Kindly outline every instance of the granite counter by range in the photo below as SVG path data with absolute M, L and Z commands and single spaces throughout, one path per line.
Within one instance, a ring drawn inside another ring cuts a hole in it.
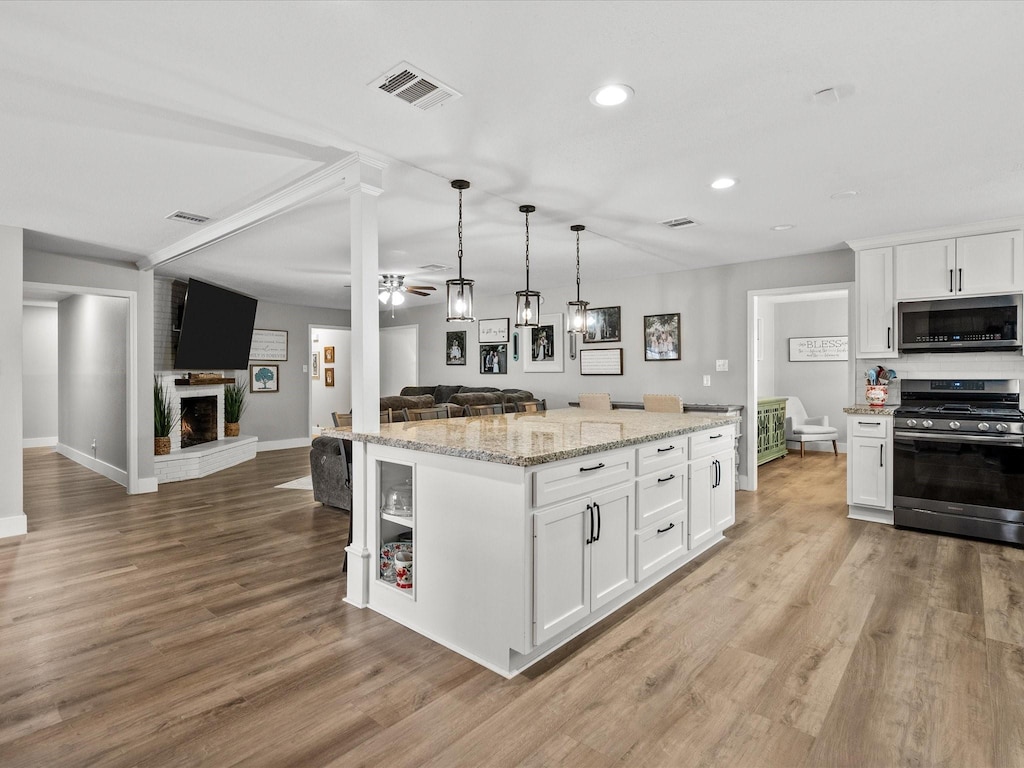
M 665 414 L 636 411 L 597 412 L 566 409 L 527 414 L 512 414 L 384 425 L 379 433 L 343 433 L 353 440 L 353 544 L 349 547 L 348 602 L 375 610 L 507 677 L 513 676 L 723 540 L 723 533 L 735 520 L 733 443 L 738 413 Z M 395 551 L 412 550 L 411 576 L 396 569 Z

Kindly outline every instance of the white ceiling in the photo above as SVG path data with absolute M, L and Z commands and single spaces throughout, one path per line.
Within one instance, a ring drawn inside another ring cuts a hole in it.
M 849 239 L 1020 215 L 1024 176 L 1022 80 L 1024 76 L 1024 2 L 492 2 L 3 2 L 0 12 L 0 223 L 26 228 L 29 248 L 135 261 L 196 233 L 195 227 L 163 218 L 177 208 L 222 220 L 354 150 L 388 161 L 380 207 L 381 272 L 415 273 L 421 264 L 455 264 L 457 196 L 448 180 L 466 177 L 465 272 L 485 295 L 522 288 L 523 220 L 517 205 L 531 202 L 531 283 L 542 288 L 574 282 L 574 223 L 583 223 L 583 280 L 608 279 L 837 249 Z M 201 277 L 269 300 L 321 306 L 348 306 L 348 207 L 338 191 L 156 271 L 160 274 Z M 404 59 L 462 93 L 464 97 L 426 113 L 368 86 L 370 82 Z M 624 81 L 637 91 L 633 101 L 615 110 L 594 107 L 587 98 L 595 86 Z M 683 215 L 701 226 L 671 231 L 656 222 Z M 722 174 L 740 179 L 734 189 L 716 193 L 708 184 Z M 840 101 L 817 104 L 813 92 L 832 86 Z M 858 196 L 835 201 L 833 193 L 853 189 Z M 786 233 L 769 231 L 776 224 L 796 225 Z

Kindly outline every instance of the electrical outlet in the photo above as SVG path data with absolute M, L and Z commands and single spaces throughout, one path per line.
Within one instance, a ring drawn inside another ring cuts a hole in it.
M 307 365 L 303 365 L 302 368 L 302 372 L 304 373 L 308 373 L 308 367 Z
M 728 359 L 721 360 L 716 360 L 716 371 L 721 372 L 726 372 L 729 370 L 728 363 Z
M 704 375 L 703 376 L 703 386 L 708 387 L 712 386 L 711 385 L 711 376 L 706 374 Z

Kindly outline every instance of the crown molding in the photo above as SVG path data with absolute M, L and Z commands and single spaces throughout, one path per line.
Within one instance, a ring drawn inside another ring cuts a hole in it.
M 1024 228 L 1024 217 L 1012 217 L 971 224 L 892 234 L 884 236 L 845 241 L 854 252 L 868 249 L 968 236 L 1006 231 Z

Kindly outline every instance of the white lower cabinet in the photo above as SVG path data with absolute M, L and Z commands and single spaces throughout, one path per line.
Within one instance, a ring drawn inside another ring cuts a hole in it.
M 687 516 L 685 510 L 669 517 L 636 533 L 636 578 L 638 582 L 643 580 L 674 560 L 684 555 L 688 550 L 686 523 Z
M 889 416 L 877 416 L 851 415 L 848 419 L 848 505 L 868 507 L 892 511 L 892 483 L 891 458 L 892 454 L 890 433 L 892 420 Z
M 628 590 L 634 584 L 633 515 L 633 485 L 628 483 L 541 511 L 534 514 L 534 535 L 535 579 L 534 588 L 535 642 L 539 644 L 553 637 Z
M 732 525 L 735 521 L 735 501 L 733 456 L 731 450 L 694 460 L 689 465 L 689 545 L 691 549 L 697 547 Z

